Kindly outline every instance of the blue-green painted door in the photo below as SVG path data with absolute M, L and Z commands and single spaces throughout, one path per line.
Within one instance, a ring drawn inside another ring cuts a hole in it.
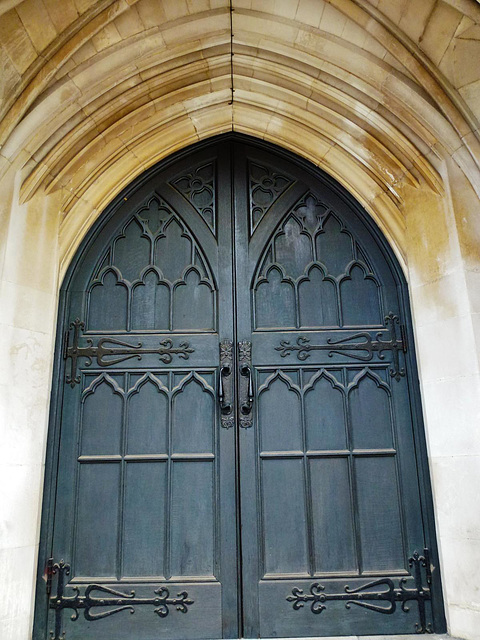
M 414 632 L 432 627 L 435 592 L 424 548 L 432 546 L 428 498 L 423 476 L 421 438 L 416 436 L 415 375 L 408 365 L 406 332 L 400 329 L 409 319 L 400 274 L 374 228 L 334 182 L 262 145 L 229 136 L 204 145 L 144 175 L 112 205 L 84 245 L 64 285 L 63 350 L 58 385 L 56 433 L 51 439 L 59 471 L 50 489 L 52 508 L 44 520 L 49 594 L 38 597 L 36 635 L 71 640 L 151 640 L 159 638 L 293 637 Z
M 220 339 L 233 339 L 229 149 L 215 146 L 148 177 L 117 202 L 85 248 L 66 288 L 64 357 L 59 462 L 52 549 L 54 561 L 67 563 L 70 569 L 55 567 L 52 595 L 57 593 L 58 579 L 65 579 L 65 599 L 77 596 L 77 600 L 49 600 L 48 627 L 58 639 L 65 632 L 67 640 L 139 640 L 218 637 L 238 634 L 234 429 L 222 429 L 217 400 Z
M 251 342 L 251 351 L 240 348 L 240 421 L 239 425 L 244 637 L 290 637 L 424 633 L 434 629 L 432 606 L 438 584 L 438 570 L 430 571 L 434 565 L 425 548 L 432 546 L 426 502 L 421 485 L 421 453 L 415 433 L 420 419 L 415 409 L 416 379 L 407 338 L 408 309 L 398 267 L 360 208 L 332 179 L 249 145 L 237 145 L 235 203 L 237 323 L 239 340 Z M 253 401 L 249 403 L 246 364 L 250 364 Z M 436 605 L 436 630 L 442 629 L 441 606 Z

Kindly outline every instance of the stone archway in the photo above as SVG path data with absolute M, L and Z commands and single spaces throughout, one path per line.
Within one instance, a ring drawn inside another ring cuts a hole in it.
M 0 2 L 6 80 L 1 124 L 2 308 L 6 309 L 4 325 L 6 392 L 1 404 L 6 427 L 5 452 L 14 505 L 6 505 L 5 575 L 12 576 L 22 560 L 33 568 L 38 538 L 37 520 L 44 451 L 55 309 L 58 284 L 82 238 L 107 203 L 148 166 L 189 143 L 232 129 L 270 140 L 311 160 L 343 183 L 372 215 L 391 243 L 407 275 L 414 314 L 430 456 L 446 577 L 447 612 L 452 633 L 473 637 L 477 613 L 470 605 L 473 583 L 454 578 L 467 572 L 478 550 L 471 533 L 477 526 L 465 487 L 474 486 L 478 448 L 471 425 L 477 420 L 473 399 L 478 393 L 478 349 L 475 294 L 478 278 L 478 165 L 475 84 L 478 6 L 470 1 L 384 3 L 331 0 L 314 13 L 307 1 L 253 7 L 247 2 L 233 2 L 233 68 L 229 2 L 192 5 L 165 1 L 65 2 L 62 16 L 55 11 L 55 2 Z M 11 637 L 28 637 L 32 609 L 30 576 L 4 580 L 5 600 L 20 603 L 9 609 L 6 620 Z M 464 474 L 466 480 L 453 485 L 448 479 Z M 457 424 L 454 438 L 449 427 Z

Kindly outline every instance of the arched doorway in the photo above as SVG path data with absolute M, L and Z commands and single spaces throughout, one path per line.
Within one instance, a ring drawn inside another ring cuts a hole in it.
M 329 177 L 274 147 L 231 134 L 196 146 L 144 174 L 112 204 L 84 243 L 64 283 L 52 425 L 52 480 L 47 482 L 43 535 L 47 586 L 39 582 L 35 636 L 81 640 L 149 640 L 155 638 L 294 637 L 444 631 L 444 623 L 406 285 L 390 249 L 361 208 Z

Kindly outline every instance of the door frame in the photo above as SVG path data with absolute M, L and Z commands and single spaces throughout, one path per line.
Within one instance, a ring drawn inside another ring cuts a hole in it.
M 33 640 L 44 640 L 47 627 L 48 605 L 44 580 L 47 561 L 51 555 L 54 517 L 59 459 L 61 405 L 65 365 L 63 357 L 64 326 L 69 295 L 68 290 L 71 280 L 83 256 L 105 225 L 125 202 L 148 181 L 171 165 L 185 158 L 190 154 L 217 144 L 240 142 L 280 157 L 298 166 L 331 189 L 359 216 L 384 254 L 395 276 L 409 347 L 405 355 L 408 372 L 408 387 L 411 403 L 414 443 L 417 454 L 418 480 L 426 543 L 430 551 L 432 563 L 436 571 L 436 579 L 432 585 L 431 604 L 436 633 L 447 633 L 434 512 L 433 498 L 429 466 L 413 326 L 407 280 L 393 249 L 385 236 L 370 215 L 350 193 L 334 178 L 307 160 L 274 144 L 246 135 L 232 132 L 211 137 L 189 146 L 169 156 L 145 171 L 120 192 L 96 219 L 86 233 L 68 267 L 60 287 L 52 378 L 42 508 L 40 537 L 36 578 Z M 239 617 L 242 618 L 241 575 L 239 581 Z M 239 629 L 243 628 L 240 620 Z M 232 185 L 235 178 L 232 174 Z M 241 549 L 240 536 L 238 543 Z

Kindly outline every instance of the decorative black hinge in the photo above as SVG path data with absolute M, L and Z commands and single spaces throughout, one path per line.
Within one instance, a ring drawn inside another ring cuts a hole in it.
M 393 614 L 396 610 L 398 601 L 405 614 L 409 612 L 408 602 L 415 600 L 418 604 L 419 622 L 415 623 L 416 633 L 433 633 L 432 624 L 426 622 L 426 611 L 425 602 L 431 599 L 431 583 L 432 579 L 428 549 L 424 549 L 422 556 L 416 550 L 409 559 L 409 566 L 413 570 L 414 588 L 405 588 L 407 578 L 400 578 L 398 587 L 395 587 L 393 580 L 389 578 L 383 578 L 372 581 L 353 589 L 346 585 L 343 593 L 325 593 L 325 587 L 319 583 L 313 583 L 310 587 L 310 593 L 304 594 L 303 590 L 296 587 L 292 589 L 292 595 L 287 596 L 286 600 L 293 603 L 293 609 L 298 610 L 304 607 L 304 603 L 310 603 L 310 609 L 315 614 L 319 614 L 326 609 L 326 601 L 346 601 L 345 605 L 346 609 L 350 609 L 352 604 L 383 614 Z M 422 567 L 425 574 L 425 585 L 422 576 Z M 376 587 L 386 587 L 382 590 L 377 590 Z M 373 604 L 373 602 L 386 604 Z
M 407 353 L 407 343 L 405 327 L 399 324 L 399 317 L 391 313 L 385 317 L 385 325 L 390 335 L 384 340 L 384 332 L 377 332 L 374 340 L 367 331 L 358 332 L 345 338 L 337 340 L 327 339 L 326 344 L 315 345 L 310 343 L 310 339 L 305 336 L 299 336 L 293 346 L 288 340 L 282 340 L 275 350 L 280 352 L 282 357 L 290 356 L 292 352 L 296 352 L 298 360 L 304 361 L 310 356 L 309 352 L 317 350 L 327 350 L 329 358 L 334 354 L 353 358 L 360 361 L 367 362 L 373 359 L 374 353 L 378 353 L 380 359 L 384 359 L 384 351 L 391 351 L 393 359 L 389 374 L 398 381 L 400 377 L 405 375 L 405 369 L 400 367 L 399 352 Z M 397 336 L 397 325 L 400 330 Z
M 127 610 L 134 615 L 136 605 L 155 605 L 154 613 L 163 618 L 169 615 L 169 607 L 173 606 L 178 612 L 188 613 L 188 607 L 194 603 L 186 591 L 178 593 L 176 597 L 171 597 L 168 589 L 162 586 L 154 590 L 155 596 L 144 598 L 136 597 L 133 590 L 128 594 L 104 585 L 96 584 L 90 584 L 85 588 L 84 595 L 80 595 L 80 590 L 78 586 L 69 587 L 75 594 L 71 596 L 64 596 L 65 578 L 70 572 L 70 566 L 62 561 L 52 565 L 53 574 L 58 575 L 57 582 L 57 594 L 49 598 L 49 608 L 55 610 L 55 629 L 49 633 L 52 640 L 63 640 L 66 635 L 64 630 L 62 633 L 62 610 L 67 609 L 73 609 L 71 620 L 76 622 L 82 609 L 84 617 L 87 621 L 96 621 Z M 99 613 L 91 612 L 97 607 L 103 607 Z M 95 598 L 94 593 L 101 594 Z
M 89 366 L 95 357 L 98 366 L 105 367 L 111 366 L 132 358 L 140 360 L 147 354 L 158 354 L 161 361 L 166 364 L 171 363 L 174 355 L 178 355 L 181 359 L 189 359 L 189 354 L 195 351 L 186 341 L 180 342 L 178 347 L 174 347 L 171 338 L 166 338 L 159 343 L 159 347 L 151 348 L 143 348 L 141 341 L 134 345 L 117 339 L 108 337 L 99 339 L 95 347 L 91 338 L 86 339 L 87 346 L 79 347 L 80 332 L 85 330 L 85 323 L 78 319 L 70 323 L 70 328 L 65 334 L 63 359 L 70 359 L 70 371 L 66 376 L 66 383 L 73 387 L 80 382 L 80 377 L 77 373 L 78 358 L 83 357 L 87 358 L 87 366 Z M 73 329 L 73 336 L 72 342 L 70 345 L 70 334 Z

